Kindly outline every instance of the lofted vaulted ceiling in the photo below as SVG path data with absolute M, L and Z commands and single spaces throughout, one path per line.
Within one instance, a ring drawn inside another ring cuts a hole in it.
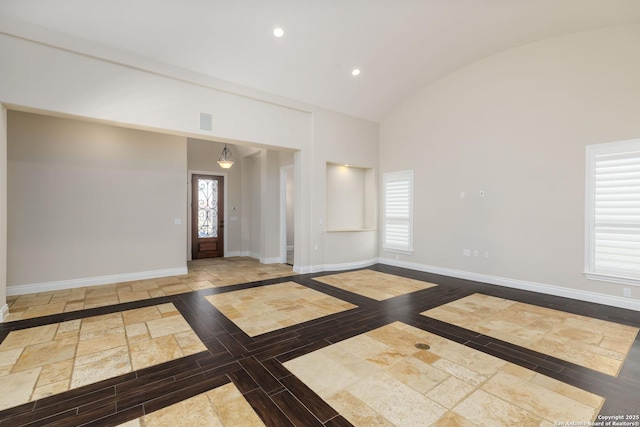
M 93 42 L 96 50 L 93 54 L 100 57 L 100 46 L 104 46 L 250 88 L 375 121 L 379 120 L 414 92 L 455 70 L 487 56 L 524 44 L 575 32 L 640 22 L 640 0 L 90 0 L 0 0 L 0 15 Z M 284 29 L 284 37 L 278 38 L 272 34 L 275 27 Z M 358 67 L 362 73 L 355 78 L 350 72 Z

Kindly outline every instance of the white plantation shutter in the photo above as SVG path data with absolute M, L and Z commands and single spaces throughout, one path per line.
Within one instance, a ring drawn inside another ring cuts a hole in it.
M 595 145 L 587 148 L 587 177 L 588 181 L 587 208 L 587 223 L 590 241 L 587 245 L 590 252 L 587 256 L 587 273 L 630 280 L 624 283 L 640 283 L 640 229 L 640 140 Z
M 409 251 L 413 251 L 412 224 L 413 202 L 412 198 L 413 194 L 413 171 L 396 172 L 386 173 L 383 176 L 383 248 L 392 250 Z

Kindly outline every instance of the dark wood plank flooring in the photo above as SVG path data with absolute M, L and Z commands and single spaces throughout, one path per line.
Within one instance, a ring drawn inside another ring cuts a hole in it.
M 376 264 L 370 269 L 435 283 L 440 286 L 379 302 L 311 280 L 324 274 L 303 275 L 206 290 L 26 320 L 0 324 L 0 342 L 10 331 L 170 302 L 174 304 L 206 346 L 207 351 L 103 381 L 15 407 L 0 412 L 0 427 L 17 426 L 115 426 L 233 381 L 267 426 L 348 426 L 348 422 L 284 367 L 282 363 L 324 347 L 396 321 L 403 322 L 605 397 L 601 415 L 640 415 L 640 336 L 636 339 L 619 376 L 613 377 L 543 354 L 423 316 L 418 313 L 477 292 L 600 319 L 640 327 L 640 313 L 612 307 Z M 283 282 L 290 280 L 357 305 L 354 309 L 255 337 L 247 335 L 202 297 L 208 295 Z M 0 384 L 0 393 L 11 393 Z

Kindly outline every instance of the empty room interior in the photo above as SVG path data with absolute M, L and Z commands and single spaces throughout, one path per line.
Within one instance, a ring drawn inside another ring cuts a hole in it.
M 640 425 L 640 2 L 636 0 L 564 0 L 174 1 L 0 0 L 0 426 L 497 426 Z

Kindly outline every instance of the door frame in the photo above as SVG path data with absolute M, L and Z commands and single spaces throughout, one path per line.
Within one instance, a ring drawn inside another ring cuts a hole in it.
M 287 224 L 286 201 L 286 191 L 287 175 L 293 173 L 295 182 L 295 164 L 280 167 L 280 246 L 280 256 L 282 265 L 287 263 Z M 295 257 L 295 244 L 294 246 L 294 259 Z M 295 205 L 295 193 L 294 195 L 294 207 Z M 294 231 L 294 241 L 295 239 L 295 229 Z M 294 209 L 294 218 L 295 216 L 295 207 Z
M 225 226 L 222 230 L 223 234 L 223 257 L 227 257 L 227 252 L 228 238 L 227 234 L 228 224 L 227 218 L 228 174 L 223 172 L 195 170 L 188 170 L 187 193 L 187 260 L 191 262 L 192 258 L 192 213 L 191 206 L 193 198 L 192 191 L 192 183 L 193 175 L 202 175 L 219 176 L 223 177 L 223 199 L 224 201 L 223 216 Z

